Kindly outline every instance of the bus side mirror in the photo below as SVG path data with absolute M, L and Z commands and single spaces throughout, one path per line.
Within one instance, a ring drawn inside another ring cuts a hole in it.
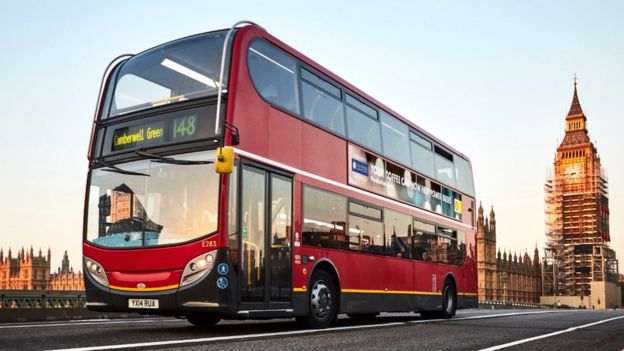
M 231 173 L 233 169 L 234 159 L 234 148 L 225 146 L 227 147 L 219 147 L 216 152 L 215 169 L 216 172 L 222 174 L 227 174 Z

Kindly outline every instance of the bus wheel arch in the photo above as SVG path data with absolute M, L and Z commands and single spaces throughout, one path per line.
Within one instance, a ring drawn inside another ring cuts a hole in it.
M 339 277 L 334 265 L 329 260 L 323 260 L 316 263 L 311 272 L 308 281 L 308 289 L 307 297 L 308 311 L 307 316 L 297 317 L 297 321 L 303 326 L 308 328 L 321 329 L 328 327 L 334 322 L 340 309 L 340 290 L 341 292 Z
M 341 284 L 339 275 L 337 270 L 334 264 L 330 260 L 326 259 L 320 259 L 314 266 L 309 277 L 308 282 L 308 288 L 310 288 L 311 280 L 314 273 L 318 270 L 323 270 L 330 274 L 333 280 L 336 291 L 337 313 L 340 313 L 340 302 Z

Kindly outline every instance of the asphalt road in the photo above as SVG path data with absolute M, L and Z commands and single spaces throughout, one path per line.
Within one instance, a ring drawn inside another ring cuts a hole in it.
M 0 324 L 0 350 L 52 350 L 67 349 L 88 350 L 119 349 L 142 350 L 291 350 L 538 350 L 624 350 L 624 311 L 562 310 L 461 310 L 453 320 L 423 320 L 416 314 L 385 314 L 367 323 L 357 322 L 342 315 L 336 325 L 326 330 L 299 330 L 293 320 L 247 321 L 223 321 L 211 329 L 194 328 L 184 320 L 168 318 L 151 318 L 120 320 L 87 320 L 71 322 L 57 322 Z

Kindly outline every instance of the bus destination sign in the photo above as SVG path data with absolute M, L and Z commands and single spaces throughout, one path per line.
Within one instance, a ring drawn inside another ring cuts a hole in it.
M 128 149 L 138 148 L 171 142 L 187 140 L 196 137 L 198 130 L 198 124 L 199 120 L 197 114 L 188 114 L 179 117 L 127 126 L 121 128 L 115 129 L 113 133 L 111 151 L 113 152 Z

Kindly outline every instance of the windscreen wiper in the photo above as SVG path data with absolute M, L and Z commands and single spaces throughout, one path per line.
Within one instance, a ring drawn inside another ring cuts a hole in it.
M 149 177 L 150 175 L 145 173 L 130 171 L 122 169 L 114 165 L 104 161 L 100 160 L 93 162 L 93 165 L 101 165 L 109 168 L 103 168 L 102 171 L 119 173 L 128 175 L 145 176 Z
M 196 165 L 211 164 L 215 162 L 211 161 L 205 161 L 185 160 L 181 160 L 170 157 L 161 156 L 157 155 L 141 150 L 137 150 L 135 153 L 140 156 L 151 159 L 156 160 L 153 162 L 165 163 L 169 164 L 182 165 Z

